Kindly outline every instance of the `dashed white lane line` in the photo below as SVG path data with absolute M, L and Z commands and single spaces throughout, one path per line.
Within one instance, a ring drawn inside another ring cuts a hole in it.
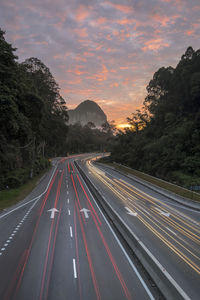
M 70 225 L 70 235 L 72 239 L 73 236 L 72 227 Z
M 69 194 L 69 191 L 67 191 L 67 194 Z
M 68 215 L 72 214 L 71 213 L 69 209 L 68 210 Z
M 76 264 L 75 258 L 74 260 L 73 258 L 73 264 L 74 276 L 75 280 L 77 277 Z
M 168 230 L 169 231 L 175 235 L 177 235 L 175 232 L 170 229 L 171 228 L 166 227 Z
M 3 246 L 4 247 L 0 249 L 0 251 L 2 251 L 6 250 L 6 248 L 13 239 L 13 238 L 20 228 L 24 221 L 28 216 L 35 205 L 39 200 L 39 197 L 38 200 L 37 199 L 34 203 L 29 209 L 26 213 L 24 217 L 22 218 L 14 229 L 13 231 L 7 239 Z M 0 256 L 4 253 L 0 252 Z
M 68 197 L 67 202 L 69 205 L 69 199 Z

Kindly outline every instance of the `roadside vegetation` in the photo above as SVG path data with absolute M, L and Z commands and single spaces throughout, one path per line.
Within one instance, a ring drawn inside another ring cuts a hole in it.
M 152 176 L 147 174 L 125 166 L 113 162 L 112 164 L 108 159 L 102 159 L 98 162 L 104 163 L 125 174 L 135 176 L 147 182 L 148 183 L 152 184 L 169 191 L 182 197 L 188 198 L 196 201 L 200 201 L 200 193 L 195 192 L 181 187 L 177 185 L 171 183 Z
M 29 58 L 20 64 L 15 54 L 16 49 L 4 39 L 4 33 L 0 28 L 0 192 L 0 200 L 7 199 L 8 190 L 15 194 L 14 190 L 24 185 L 49 167 L 49 157 L 66 156 L 72 153 L 97 152 L 111 151 L 111 160 L 128 166 L 134 169 L 168 181 L 187 188 L 194 186 L 200 186 L 200 50 L 195 51 L 189 47 L 176 67 L 162 67 L 154 75 L 147 87 L 147 95 L 144 101 L 142 109 L 135 112 L 127 119 L 131 127 L 121 131 L 116 131 L 114 124 L 106 122 L 101 130 L 95 127 L 91 122 L 84 126 L 79 124 L 67 125 L 68 117 L 66 102 L 60 94 L 60 90 L 48 67 L 37 58 Z
M 0 191 L 0 211 L 8 207 L 13 205 L 22 200 L 36 187 L 38 182 L 45 174 L 51 167 L 49 166 L 48 168 L 44 170 L 38 175 L 31 179 L 26 183 L 17 188 L 14 188 Z
M 13 47 L 4 39 L 4 33 L 0 28 L 0 192 L 0 202 L 9 197 L 8 195 L 16 194 L 19 188 L 33 178 L 38 175 L 49 167 L 49 157 L 67 156 L 67 154 L 109 150 L 113 137 L 112 130 L 112 125 L 106 122 L 101 130 L 95 128 L 94 124 L 90 123 L 83 127 L 79 124 L 67 126 L 68 116 L 66 102 L 60 94 L 59 87 L 49 69 L 43 62 L 36 58 L 32 57 L 27 59 L 23 62 L 19 63 Z M 10 188 L 12 193 L 7 193 Z
M 189 47 L 175 68 L 169 67 L 162 67 L 156 72 L 147 87 L 147 95 L 143 103 L 143 108 L 132 114 L 127 120 L 132 127 L 118 133 L 112 151 L 111 160 L 131 167 L 136 170 L 147 173 L 154 176 L 187 188 L 194 186 L 200 186 L 200 49 L 196 51 Z

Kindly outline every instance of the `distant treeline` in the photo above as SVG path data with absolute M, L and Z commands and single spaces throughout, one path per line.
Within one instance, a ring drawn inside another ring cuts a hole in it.
M 192 185 L 200 185 L 200 49 L 195 52 L 190 46 L 182 57 L 176 68 L 168 67 L 162 67 L 155 73 L 147 88 L 147 95 L 143 103 L 143 108 L 132 114 L 128 121 L 132 126 L 132 128 L 118 134 L 112 153 L 112 159 L 117 162 L 130 166 L 136 169 L 181 185 L 188 187 Z
M 18 63 L 15 54 L 16 50 L 4 39 L 4 33 L 0 28 L 0 189 L 16 187 L 22 184 L 48 166 L 50 157 L 65 156 L 69 153 L 74 152 L 76 153 L 81 152 L 100 151 L 104 149 L 111 136 L 109 126 L 102 132 L 92 128 L 94 124 L 89 124 L 83 128 L 77 124 L 73 126 L 67 126 L 68 117 L 66 104 L 59 92 L 59 87 L 48 68 L 38 58 L 31 58 L 27 59 L 22 63 Z

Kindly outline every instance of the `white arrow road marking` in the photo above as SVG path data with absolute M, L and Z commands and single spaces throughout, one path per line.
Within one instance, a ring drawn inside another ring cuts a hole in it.
M 53 219 L 54 219 L 55 213 L 59 211 L 55 208 L 54 208 L 47 210 L 51 212 L 51 214 L 50 218 Z
M 137 216 L 137 213 L 132 211 L 130 208 L 126 207 L 124 208 L 127 210 L 127 214 L 134 216 Z
M 85 217 L 85 218 L 89 218 L 88 212 L 91 211 L 85 208 L 84 208 L 79 211 L 82 212 L 83 212 Z
M 156 207 L 155 209 L 157 210 L 163 215 L 167 217 L 171 216 L 170 215 L 170 213 L 166 212 L 164 212 L 158 208 Z

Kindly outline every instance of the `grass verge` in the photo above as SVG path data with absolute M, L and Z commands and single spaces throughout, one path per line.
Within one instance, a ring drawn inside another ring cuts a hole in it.
M 162 188 L 174 193 L 180 196 L 193 200 L 198 201 L 200 202 L 200 194 L 181 187 L 170 183 L 168 182 L 149 175 L 141 172 L 122 165 L 120 165 L 116 163 L 111 163 L 109 162 L 105 164 L 113 167 L 117 170 L 121 171 L 127 174 L 131 174 L 148 182 Z
M 8 207 L 13 205 L 22 200 L 36 187 L 38 182 L 46 172 L 48 172 L 51 168 L 51 166 L 50 165 L 47 169 L 43 170 L 40 174 L 36 176 L 25 184 L 24 184 L 18 188 L 13 189 L 5 190 L 0 191 L 0 210 L 2 210 Z

